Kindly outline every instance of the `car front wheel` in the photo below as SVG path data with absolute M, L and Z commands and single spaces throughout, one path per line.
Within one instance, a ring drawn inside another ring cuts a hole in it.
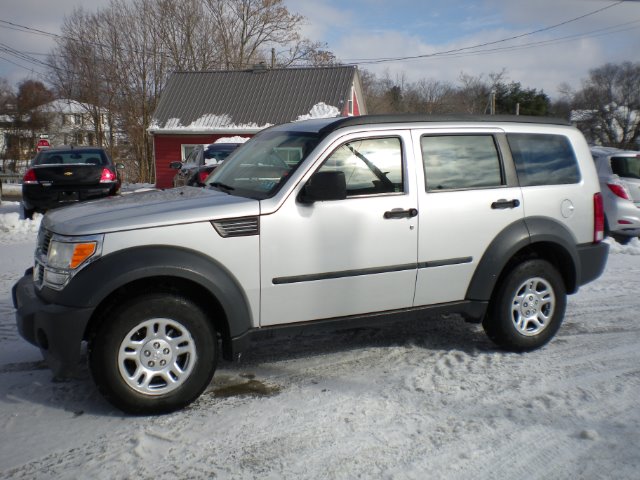
M 535 259 L 522 262 L 514 267 L 499 283 L 490 302 L 489 308 L 483 324 L 486 334 L 499 346 L 512 351 L 526 351 L 538 348 L 546 344 L 557 332 L 562 322 L 566 306 L 566 289 L 562 278 L 556 268 L 547 261 Z
M 194 401 L 209 384 L 215 370 L 217 358 L 217 344 L 215 330 L 202 310 L 189 299 L 170 294 L 148 294 L 136 298 L 118 307 L 105 318 L 89 344 L 89 362 L 91 373 L 101 393 L 115 406 L 128 413 L 141 414 L 167 413 L 183 407 Z

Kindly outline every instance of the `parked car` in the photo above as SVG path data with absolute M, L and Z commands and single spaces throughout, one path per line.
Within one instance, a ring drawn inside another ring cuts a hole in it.
M 117 170 L 125 167 L 121 164 L 115 165 L 104 149 L 97 147 L 57 147 L 42 150 L 36 154 L 23 178 L 21 207 L 24 218 L 32 218 L 34 212 L 44 212 L 50 209 L 87 200 L 116 195 L 120 187 L 120 180 Z
M 89 367 L 100 393 L 125 412 L 149 414 L 176 410 L 195 400 L 210 384 L 219 355 L 231 360 L 250 347 L 252 338 L 314 328 L 347 328 L 452 313 L 462 314 L 468 321 L 481 323 L 490 339 L 503 349 L 521 352 L 539 348 L 551 340 L 561 326 L 569 294 L 601 275 L 608 255 L 601 195 L 596 170 L 583 135 L 566 122 L 538 117 L 449 117 L 391 115 L 316 119 L 280 125 L 261 131 L 212 173 L 205 188 L 181 188 L 127 195 L 113 200 L 86 203 L 46 215 L 40 227 L 33 266 L 14 286 L 12 292 L 19 334 L 42 350 L 49 365 L 59 376 L 74 371 L 81 359 L 81 344 L 86 341 Z
M 605 147 L 592 147 L 591 150 L 597 170 L 603 196 L 607 234 L 622 244 L 628 243 L 632 238 L 640 236 L 640 151 L 627 151 L 615 148 Z
M 171 162 L 170 167 L 173 169 L 179 170 L 174 177 L 173 182 L 174 187 L 187 186 L 204 186 L 204 182 L 211 172 L 227 158 L 242 143 L 215 143 L 207 145 L 197 145 L 190 153 L 184 162 L 177 161 Z

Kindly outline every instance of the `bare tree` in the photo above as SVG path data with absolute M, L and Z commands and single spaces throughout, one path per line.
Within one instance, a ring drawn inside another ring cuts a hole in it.
M 282 0 L 204 0 L 218 29 L 217 40 L 221 49 L 221 60 L 225 69 L 244 69 L 260 62 L 268 62 L 271 47 L 288 47 L 293 56 L 297 57 L 300 52 L 306 52 L 309 48 L 305 48 L 299 31 L 303 16 L 291 13 L 284 4 Z M 281 59 L 277 62 L 283 66 L 291 63 L 290 59 Z
M 222 51 L 217 38 L 219 27 L 212 19 L 202 0 L 159 0 L 153 13 L 153 20 L 161 29 L 161 44 L 174 70 L 188 71 L 209 70 L 221 68 Z
M 456 92 L 454 86 L 448 83 L 432 79 L 422 79 L 412 85 L 410 90 L 407 95 L 410 102 L 415 107 L 409 111 L 418 113 L 435 114 L 449 113 Z M 411 101 L 410 98 L 415 98 L 415 101 Z
M 625 148 L 637 149 L 640 138 L 640 63 L 625 62 L 620 64 L 607 64 L 590 71 L 589 78 L 583 82 L 583 88 L 574 96 L 574 107 L 581 111 L 579 126 L 590 140 L 603 145 Z
M 108 6 L 94 13 L 76 10 L 65 20 L 56 48 L 50 57 L 51 68 L 49 76 L 59 95 L 85 103 L 95 120 L 96 138 L 103 138 L 105 132 L 111 136 L 104 141 L 114 157 L 124 160 L 129 180 L 153 181 L 154 170 L 151 143 L 148 128 L 160 95 L 171 72 L 177 70 L 204 70 L 222 68 L 236 69 L 244 68 L 260 61 L 269 62 L 272 48 L 283 49 L 274 55 L 278 66 L 304 63 L 317 65 L 333 63 L 336 59 L 324 44 L 311 42 L 301 37 L 299 31 L 302 17 L 289 12 L 281 0 L 111 0 Z M 117 131 L 125 131 L 129 150 L 125 153 L 113 145 Z M 108 125 L 106 132 L 100 131 L 105 114 Z

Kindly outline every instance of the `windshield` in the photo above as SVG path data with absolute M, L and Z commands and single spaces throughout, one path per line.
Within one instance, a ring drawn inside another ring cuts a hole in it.
M 621 177 L 629 178 L 640 179 L 640 155 L 635 157 L 615 157 L 611 158 L 611 165 L 613 173 L 617 174 Z
M 290 132 L 274 130 L 267 130 L 255 136 L 213 172 L 205 184 L 231 194 L 260 200 L 272 197 L 282 186 L 290 175 L 302 162 L 318 143 L 318 134 L 306 132 Z

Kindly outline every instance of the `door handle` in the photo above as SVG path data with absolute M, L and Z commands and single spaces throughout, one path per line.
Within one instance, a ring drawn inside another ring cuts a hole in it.
M 404 210 L 399 208 L 397 209 L 393 209 L 390 211 L 386 211 L 383 216 L 386 219 L 411 218 L 418 215 L 418 210 L 414 208 Z
M 491 208 L 494 209 L 503 209 L 512 208 L 510 209 L 516 208 L 520 205 L 520 201 L 517 199 L 508 200 L 504 199 L 499 199 L 501 200 L 496 201 L 491 204 Z

